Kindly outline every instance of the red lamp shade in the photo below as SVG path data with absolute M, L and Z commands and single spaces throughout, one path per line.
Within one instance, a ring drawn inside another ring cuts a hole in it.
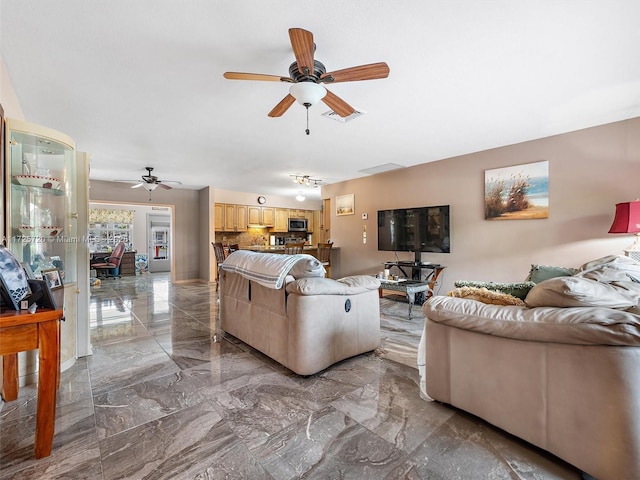
M 609 233 L 636 233 L 640 232 L 640 200 L 637 201 L 621 203 L 616 204 L 616 208 L 615 217 L 612 225 L 609 230 Z

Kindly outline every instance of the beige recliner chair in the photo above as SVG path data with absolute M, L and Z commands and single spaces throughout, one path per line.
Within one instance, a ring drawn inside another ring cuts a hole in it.
M 379 281 L 373 277 L 365 275 L 348 277 L 338 280 L 324 278 L 324 270 L 315 258 L 303 254 L 304 261 L 320 266 L 311 273 L 300 267 L 302 262 L 290 270 L 284 281 L 275 288 L 268 287 L 235 271 L 226 270 L 233 267 L 234 252 L 225 262 L 220 273 L 220 315 L 221 329 L 245 342 L 300 375 L 312 375 L 339 361 L 377 348 L 380 343 L 380 315 L 378 293 Z M 266 254 L 254 253 L 273 259 Z

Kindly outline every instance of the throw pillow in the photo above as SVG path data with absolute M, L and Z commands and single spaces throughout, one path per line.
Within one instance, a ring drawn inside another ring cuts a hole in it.
M 475 300 L 486 304 L 505 305 L 526 306 L 523 300 L 512 295 L 504 293 L 488 290 L 487 288 L 465 287 L 461 287 L 447 293 L 448 296 Z
M 531 264 L 531 268 L 526 280 L 537 284 L 547 279 L 566 276 L 571 276 L 578 270 L 571 268 L 562 267 L 547 265 L 543 265 Z
M 536 285 L 532 282 L 505 283 L 474 281 L 456 281 L 453 285 L 457 288 L 465 287 L 484 288 L 489 290 L 508 294 L 524 300 L 529 291 Z
M 625 309 L 635 306 L 637 302 L 637 292 L 610 284 L 579 277 L 558 277 L 541 282 L 531 289 L 525 300 L 526 304 L 530 307 L 601 307 Z
M 290 275 L 296 278 L 296 279 L 312 277 L 324 277 L 326 272 L 322 264 L 314 257 L 305 253 L 304 255 L 300 255 L 300 260 L 295 263 L 288 273 Z

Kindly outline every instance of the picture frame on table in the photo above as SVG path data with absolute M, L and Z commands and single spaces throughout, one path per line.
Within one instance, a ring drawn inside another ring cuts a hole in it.
M 49 287 L 52 291 L 63 288 L 62 278 L 61 277 L 60 270 L 56 269 L 50 269 L 42 271 L 43 278 L 47 283 Z
M 42 271 L 42 278 L 46 283 L 46 284 L 49 289 L 54 300 L 54 304 L 58 306 L 56 307 L 61 309 L 64 304 L 64 287 L 61 273 L 59 269 L 48 269 Z
M 56 309 L 63 304 L 58 300 L 56 300 L 54 293 L 51 289 L 47 280 L 39 279 L 28 279 L 29 286 L 32 293 L 29 299 L 29 309 L 41 308 L 47 308 Z

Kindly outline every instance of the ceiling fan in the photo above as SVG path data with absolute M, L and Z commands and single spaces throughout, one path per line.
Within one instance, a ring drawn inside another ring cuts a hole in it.
M 375 63 L 327 72 L 324 64 L 314 58 L 315 46 L 312 32 L 299 28 L 290 28 L 289 35 L 296 61 L 289 66 L 289 77 L 273 75 L 235 72 L 224 72 L 224 78 L 235 80 L 246 80 L 269 81 L 292 83 L 289 93 L 269 112 L 268 117 L 281 117 L 296 100 L 307 108 L 307 129 L 305 133 L 309 134 L 308 123 L 308 108 L 321 100 L 341 117 L 346 117 L 354 113 L 355 109 L 339 97 L 325 88 L 323 84 L 378 79 L 389 77 L 389 66 L 384 62 Z
M 167 184 L 169 183 L 179 185 L 181 185 L 181 182 L 175 181 L 159 180 L 157 176 L 153 175 L 152 172 L 155 169 L 152 167 L 145 167 L 147 174 L 141 176 L 141 180 L 115 180 L 119 182 L 132 183 L 137 183 L 130 188 L 136 188 L 143 187 L 150 192 L 154 190 L 158 187 L 165 189 L 171 189 L 173 188 Z

